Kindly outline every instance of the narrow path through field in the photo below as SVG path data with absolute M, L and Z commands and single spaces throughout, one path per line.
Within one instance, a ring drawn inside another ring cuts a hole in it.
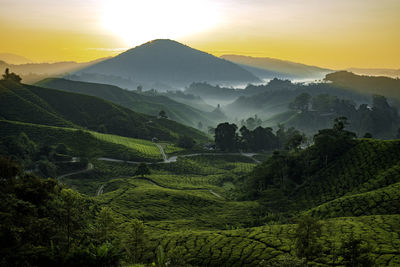
M 161 154 L 163 158 L 163 161 L 166 162 L 168 161 L 167 157 L 162 146 L 159 144 L 155 143 L 155 144 L 158 148 L 159 149 Z
M 145 162 L 127 161 L 116 159 L 104 157 L 97 158 L 102 161 L 117 162 L 121 163 L 138 164 L 143 163 L 148 164 L 169 163 L 171 163 L 176 162 L 179 157 L 183 158 L 185 157 L 206 156 L 212 155 L 217 156 L 222 156 L 226 155 L 231 156 L 242 156 L 247 157 L 254 161 L 256 163 L 261 163 L 261 162 L 253 157 L 256 153 L 197 153 L 174 156 L 167 158 L 162 146 L 157 144 L 157 146 L 160 150 L 160 154 L 161 153 L 163 157 L 163 161 L 161 162 Z
M 99 196 L 103 194 L 104 188 L 104 184 L 100 186 L 96 193 L 96 196 Z
M 59 180 L 63 179 L 63 178 L 77 174 L 84 173 L 90 171 L 94 169 L 94 165 L 92 163 L 88 163 L 87 167 L 86 168 L 82 170 L 69 173 L 59 176 L 56 178 Z

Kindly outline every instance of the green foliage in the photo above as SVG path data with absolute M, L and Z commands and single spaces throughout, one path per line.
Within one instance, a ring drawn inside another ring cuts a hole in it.
M 289 106 L 290 108 L 296 110 L 302 111 L 303 112 L 308 110 L 311 98 L 311 95 L 307 93 L 303 93 L 299 95 L 289 104 Z
M 309 216 L 305 216 L 299 220 L 298 225 L 296 229 L 295 235 L 296 241 L 296 249 L 297 255 L 301 258 L 305 257 L 308 262 L 311 258 L 316 258 L 320 252 L 320 246 L 317 241 L 321 234 L 321 229 L 322 225 L 315 219 Z
M 139 164 L 137 171 L 136 170 L 135 175 L 137 175 L 143 177 L 150 174 L 150 170 L 149 169 L 145 163 L 140 163 L 142 164 Z
M 194 147 L 195 143 L 194 139 L 189 136 L 180 136 L 178 140 L 178 146 L 183 148 L 190 149 Z
M 94 96 L 114 103 L 137 112 L 153 116 L 157 116 L 161 108 L 169 115 L 171 120 L 191 126 L 197 126 L 192 123 L 200 119 L 207 124 L 213 124 L 214 119 L 210 113 L 203 112 L 188 105 L 173 100 L 174 98 L 167 93 L 167 97 L 161 94 L 149 94 L 145 92 L 125 90 L 115 86 L 103 83 L 97 83 L 76 81 L 57 78 L 49 78 L 36 83 L 42 87 L 51 88 L 64 91 Z M 191 131 L 191 136 L 196 136 L 196 139 L 205 138 L 205 135 L 201 136 L 201 133 L 197 131 Z M 187 131 L 189 128 L 185 127 Z
M 215 130 L 215 141 L 217 148 L 221 150 L 222 151 L 235 151 L 237 148 L 237 137 L 236 133 L 237 127 L 235 124 L 224 123 L 220 123 Z
M 371 249 L 366 242 L 360 239 L 355 239 L 353 231 L 348 238 L 349 239 L 344 240 L 341 247 L 341 252 L 345 266 L 354 267 L 365 267 L 374 266 L 373 259 L 371 255 Z
M 136 219 L 134 219 L 129 222 L 122 225 L 122 228 L 125 229 L 125 235 L 123 236 L 121 241 L 122 247 L 125 252 L 126 256 L 128 262 L 133 263 L 138 263 L 144 253 L 146 244 L 145 243 L 146 238 L 145 233 L 144 223 Z

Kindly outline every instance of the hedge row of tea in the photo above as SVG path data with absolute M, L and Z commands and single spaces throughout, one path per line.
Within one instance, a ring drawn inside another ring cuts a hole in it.
M 235 230 L 219 231 L 192 231 L 168 233 L 161 236 L 153 235 L 151 239 L 154 250 L 161 244 L 167 256 L 172 260 L 177 256 L 181 258 L 185 264 L 189 264 L 193 266 L 305 266 L 303 265 L 295 265 L 295 230 L 297 226 L 293 224 L 275 225 Z M 313 266 L 344 266 L 345 262 L 340 247 L 343 242 L 348 239 L 351 234 L 369 244 L 370 255 L 374 264 L 378 266 L 398 266 L 400 262 L 400 215 L 386 215 L 384 216 L 368 216 L 356 218 L 340 218 L 322 221 L 322 231 L 321 236 L 317 241 L 320 251 L 307 263 Z
M 390 141 L 366 140 L 358 140 L 355 146 L 325 168 L 322 168 L 291 194 L 291 199 L 300 204 L 304 208 L 310 208 L 349 194 L 365 192 L 387 186 L 400 180 L 398 163 L 400 159 L 400 141 L 396 140 Z

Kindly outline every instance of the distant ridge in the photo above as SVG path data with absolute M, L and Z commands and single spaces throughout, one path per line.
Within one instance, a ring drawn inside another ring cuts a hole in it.
M 327 73 L 332 72 L 332 70 L 289 61 L 266 57 L 256 57 L 237 55 L 222 55 L 221 58 L 228 60 L 240 65 L 245 68 L 259 76 L 261 78 L 296 78 L 300 79 L 309 78 L 323 78 Z
M 258 78 L 248 71 L 233 63 L 187 46 L 172 40 L 159 39 L 144 44 L 128 50 L 115 57 L 93 65 L 76 72 L 81 81 L 88 81 L 110 83 L 109 79 L 102 81 L 98 79 L 102 76 L 108 76 L 119 77 L 123 80 L 130 80 L 132 88 L 140 84 L 146 87 L 157 86 L 159 90 L 164 86 L 177 86 L 181 87 L 186 86 L 193 82 L 201 82 L 206 81 L 212 83 L 235 84 L 242 83 L 261 82 Z M 120 86 L 127 86 L 114 80 L 110 82 Z
M 33 61 L 22 56 L 10 53 L 0 53 L 0 60 L 10 64 L 22 64 L 33 63 Z

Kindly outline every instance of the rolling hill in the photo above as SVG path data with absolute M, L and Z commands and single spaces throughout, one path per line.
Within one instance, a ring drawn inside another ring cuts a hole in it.
M 98 97 L 109 101 L 137 112 L 143 113 L 154 116 L 157 116 L 160 111 L 164 110 L 170 118 L 178 122 L 194 127 L 201 121 L 203 125 L 214 125 L 222 119 L 209 112 L 205 112 L 173 100 L 168 97 L 161 95 L 154 95 L 139 93 L 122 89 L 116 86 L 104 84 L 74 81 L 57 78 L 49 78 L 36 83 L 39 86 L 61 90 L 75 93 L 79 93 Z
M 382 76 L 378 77 L 373 76 L 357 75 L 353 73 L 346 71 L 340 71 L 332 73 L 326 75 L 325 80 L 330 82 L 337 87 L 348 88 L 355 91 L 363 93 L 383 95 L 387 97 L 393 98 L 399 101 L 400 99 L 400 79 L 396 79 Z
M 118 77 L 126 81 L 131 81 L 130 89 L 136 89 L 136 86 L 141 85 L 145 87 L 154 87 L 158 89 L 163 89 L 173 87 L 183 87 L 193 82 L 204 82 L 234 84 L 242 83 L 259 82 L 258 78 L 246 70 L 231 62 L 216 57 L 171 40 L 154 40 L 124 52 L 115 57 L 93 65 L 76 72 L 79 80 L 109 83 L 125 87 L 126 84 L 115 80 L 105 79 L 109 76 Z M 101 76 L 105 76 L 101 82 Z
M 26 85 L 8 81 L 0 81 L 0 95 L 1 109 L 0 116 L 7 120 L 17 121 L 55 126 L 82 128 L 125 136 L 146 139 L 152 139 L 154 136 L 161 140 L 176 140 L 179 135 L 189 135 L 199 140 L 207 140 L 207 137 L 200 132 L 192 128 L 180 124 L 172 120 L 162 119 L 142 114 L 101 99 L 96 97 L 34 86 Z
M 250 72 L 255 73 L 258 77 L 266 79 L 277 78 L 307 79 L 320 79 L 324 77 L 328 73 L 333 71 L 331 70 L 322 68 L 289 61 L 282 60 L 278 59 L 265 57 L 266 58 L 255 57 L 236 55 L 224 55 L 220 57 L 240 65 L 249 70 Z

